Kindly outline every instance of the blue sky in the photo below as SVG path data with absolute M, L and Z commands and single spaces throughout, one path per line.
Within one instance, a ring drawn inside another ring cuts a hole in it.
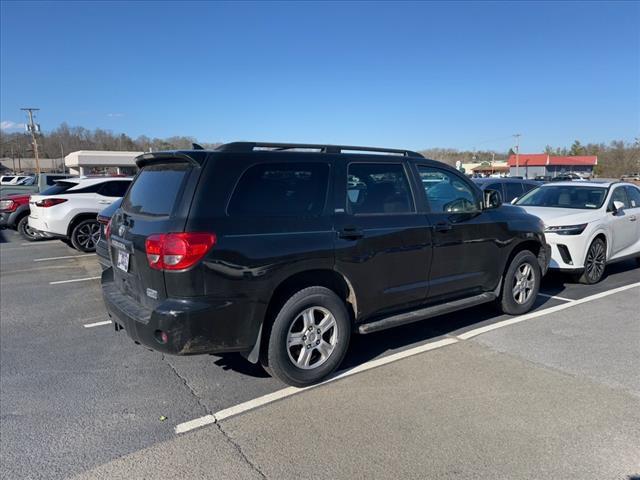
M 148 136 L 188 135 L 204 142 L 248 140 L 342 143 L 411 148 L 445 147 L 507 150 L 513 143 L 509 135 L 521 132 L 521 151 L 539 151 L 547 144 L 564 147 L 577 138 L 583 142 L 636 138 L 640 133 L 640 2 L 578 3 L 401 3 L 313 3 L 99 2 L 1 2 L 0 115 L 3 129 L 25 121 L 20 106 L 41 107 L 38 119 L 45 131 L 62 123 Z

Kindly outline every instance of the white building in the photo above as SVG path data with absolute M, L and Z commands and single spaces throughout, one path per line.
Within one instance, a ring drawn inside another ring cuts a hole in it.
M 65 157 L 65 165 L 70 173 L 79 175 L 106 174 L 115 174 L 134 175 L 137 171 L 134 159 L 144 152 L 104 151 L 88 151 L 84 150 L 71 153 Z

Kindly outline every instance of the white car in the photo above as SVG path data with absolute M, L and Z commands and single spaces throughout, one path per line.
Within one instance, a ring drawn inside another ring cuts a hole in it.
M 57 237 L 70 242 L 73 247 L 81 251 L 88 252 L 95 251 L 96 245 L 100 235 L 100 227 L 96 217 L 98 213 L 126 193 L 132 179 L 124 177 L 94 177 L 92 178 L 72 178 L 56 181 L 55 185 L 37 195 L 31 195 L 29 202 L 30 212 L 29 223 L 30 228 L 40 232 L 44 232 L 45 236 Z
M 581 283 L 596 283 L 602 278 L 606 265 L 613 262 L 635 257 L 640 264 L 640 188 L 634 184 L 622 182 L 567 182 L 547 183 L 529 192 L 516 201 L 515 205 L 542 219 L 545 225 L 545 236 L 552 249 L 550 268 L 578 273 Z
M 0 177 L 0 185 L 19 185 L 33 177 L 29 176 L 11 175 L 13 176 L 4 176 Z

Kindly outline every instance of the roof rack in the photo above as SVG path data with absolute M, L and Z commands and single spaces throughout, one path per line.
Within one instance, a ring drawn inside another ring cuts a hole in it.
M 340 145 L 306 144 L 288 143 L 253 142 L 230 142 L 222 145 L 216 148 L 217 151 L 230 152 L 248 152 L 264 150 L 284 151 L 289 150 L 317 150 L 321 153 L 325 153 L 338 154 L 351 151 L 354 152 L 369 152 L 388 153 L 410 157 L 425 158 L 419 153 L 414 151 L 408 150 L 384 148 Z

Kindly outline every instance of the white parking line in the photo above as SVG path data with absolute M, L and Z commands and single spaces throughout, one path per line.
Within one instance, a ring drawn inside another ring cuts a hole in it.
M 94 280 L 102 278 L 99 276 L 96 277 L 91 277 L 75 279 L 60 281 L 49 282 L 50 285 L 54 285 L 61 284 L 78 282 Z
M 78 255 L 73 255 L 56 257 L 42 258 L 35 259 L 32 261 L 36 262 L 39 262 L 57 260 L 73 258 L 78 258 L 85 257 L 94 256 L 97 254 L 93 253 L 88 254 Z
M 91 328 L 93 327 L 105 325 L 112 324 L 112 321 L 110 320 L 106 321 L 102 321 L 88 324 L 83 325 L 85 329 L 86 328 Z
M 279 400 L 317 387 L 359 373 L 431 350 L 432 350 L 459 342 L 454 338 L 447 338 L 425 344 L 387 356 L 370 361 L 348 370 L 343 371 L 318 384 L 303 388 L 289 387 L 283 389 L 234 406 L 193 420 L 176 425 L 175 430 L 176 434 L 184 433 L 191 430 L 223 420 Z
M 578 305 L 602 298 L 633 288 L 640 287 L 640 282 L 620 287 L 576 300 L 572 300 L 566 303 L 512 318 L 499 322 L 465 332 L 455 337 L 461 340 L 465 340 L 490 331 L 549 314 L 569 308 Z
M 546 294 L 542 293 L 538 293 L 538 296 L 559 300 L 567 302 L 570 302 L 574 300 L 563 297 Z

